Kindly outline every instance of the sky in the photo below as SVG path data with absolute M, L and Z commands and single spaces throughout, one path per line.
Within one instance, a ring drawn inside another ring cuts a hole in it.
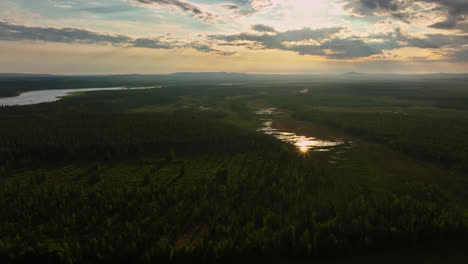
M 119 74 L 138 73 L 142 74 L 184 72 L 229 72 L 290 74 L 358 72 L 373 73 L 411 73 L 468 72 L 468 0 L 102 0 L 98 1 L 78 0 L 0 0 L 0 72 L 7 73 L 86 74 Z

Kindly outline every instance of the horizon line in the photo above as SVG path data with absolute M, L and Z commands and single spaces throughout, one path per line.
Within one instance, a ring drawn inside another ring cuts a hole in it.
M 437 72 L 415 73 L 399 72 L 391 73 L 384 73 L 362 72 L 348 71 L 350 72 L 340 72 L 318 73 L 254 73 L 236 72 L 214 71 L 202 71 L 198 72 L 185 71 L 181 72 L 161 73 L 104 73 L 100 74 L 82 73 L 72 73 L 68 74 L 56 73 L 39 73 L 17 72 L 0 72 L 0 77 L 6 77 L 4 75 L 20 75 L 53 76 L 61 77 L 68 76 L 112 76 L 135 75 L 162 75 L 185 74 L 218 74 L 222 73 L 231 74 L 258 75 L 344 75 L 348 74 L 367 75 L 445 75 L 451 75 L 468 74 L 468 72 Z

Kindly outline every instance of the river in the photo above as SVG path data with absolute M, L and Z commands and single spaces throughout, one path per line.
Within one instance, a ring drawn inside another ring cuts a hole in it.
M 262 125 L 257 131 L 261 132 L 265 134 L 271 135 L 280 140 L 294 145 L 302 152 L 315 151 L 330 151 L 334 147 L 345 144 L 346 143 L 340 140 L 334 141 L 321 140 L 313 137 L 302 136 L 292 132 L 280 131 L 272 126 L 273 122 L 272 115 L 279 114 L 275 108 L 266 108 L 257 111 L 256 114 L 261 117 Z

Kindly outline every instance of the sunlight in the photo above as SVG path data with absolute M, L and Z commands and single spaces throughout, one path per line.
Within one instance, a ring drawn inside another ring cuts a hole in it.
M 272 127 L 274 122 L 271 116 L 280 113 L 274 108 L 264 108 L 266 109 L 261 109 L 255 112 L 258 115 L 263 116 L 262 127 L 256 130 L 265 134 L 270 135 L 280 140 L 294 145 L 301 152 L 305 154 L 310 151 L 326 151 L 333 147 L 344 144 L 344 141 L 332 141 L 322 140 L 312 137 L 308 137 L 291 132 L 280 131 L 276 128 Z
M 289 2 L 290 6 L 291 18 L 293 23 L 298 23 L 301 25 L 307 25 L 312 27 L 317 28 L 325 26 L 324 22 L 327 18 L 328 9 L 327 0 L 294 0 Z
M 300 147 L 299 146 L 299 150 L 303 153 L 307 153 L 309 149 L 308 147 L 304 146 Z
M 302 10 L 304 13 L 309 12 L 315 13 L 318 10 L 324 10 L 326 7 L 326 1 L 324 0 L 293 0 L 295 1 L 291 1 L 291 4 L 295 10 Z

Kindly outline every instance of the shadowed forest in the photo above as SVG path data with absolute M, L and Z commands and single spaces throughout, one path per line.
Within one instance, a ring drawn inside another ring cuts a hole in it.
M 176 74 L 175 76 L 0 77 L 0 97 L 9 97 L 33 90 L 122 86 L 134 87 L 145 86 L 162 88 L 75 93 L 56 102 L 32 105 L 0 107 L 0 259 L 1 263 L 35 261 L 68 263 L 129 262 L 212 262 L 263 261 L 308 263 L 343 261 L 393 263 L 397 261 L 438 263 L 447 261 L 467 263 L 468 236 L 468 76 L 342 76 L 338 78 L 314 76 L 193 75 Z M 258 130 L 264 120 L 255 112 L 266 108 L 275 109 L 273 126 L 277 129 L 323 140 L 348 142 L 320 151 L 302 151 L 297 147 Z

